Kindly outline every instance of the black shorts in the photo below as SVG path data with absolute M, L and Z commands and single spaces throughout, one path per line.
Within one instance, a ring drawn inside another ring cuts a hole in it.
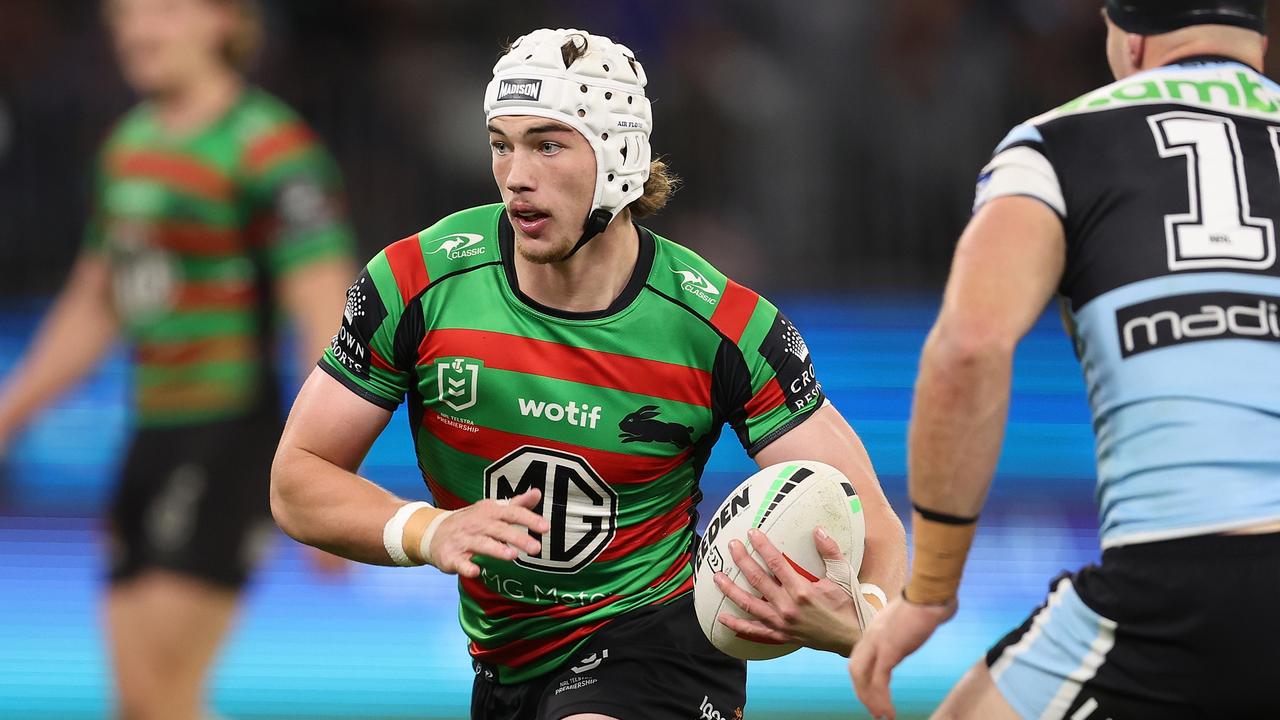
M 109 519 L 109 578 L 112 583 L 122 582 L 150 569 L 165 569 L 232 589 L 240 589 L 275 534 L 269 506 L 270 465 L 282 429 L 277 419 L 248 418 L 189 426 L 140 430 L 134 435 L 112 503 Z
M 622 615 L 592 635 L 570 660 L 546 674 L 525 682 L 507 685 L 496 683 L 491 669 L 476 661 L 471 711 L 472 720 L 557 720 L 576 713 L 600 713 L 623 720 L 741 720 L 746 699 L 746 663 L 721 653 L 710 644 L 698 626 L 690 593 L 668 604 L 648 607 Z
M 1023 716 L 1099 720 L 1221 718 L 1278 718 L 1280 709 L 1280 534 L 1248 536 L 1209 535 L 1104 550 L 1101 564 L 1056 579 L 1046 604 L 988 652 L 987 665 L 1004 698 Z

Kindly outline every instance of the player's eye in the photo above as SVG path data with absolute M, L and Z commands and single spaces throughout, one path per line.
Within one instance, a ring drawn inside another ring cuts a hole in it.
M 508 152 L 508 148 L 505 142 L 496 140 L 490 142 L 491 148 L 494 153 L 498 155 L 504 155 Z
M 548 141 L 545 141 L 539 144 L 539 151 L 545 155 L 553 155 L 560 151 L 564 147 L 556 143 Z

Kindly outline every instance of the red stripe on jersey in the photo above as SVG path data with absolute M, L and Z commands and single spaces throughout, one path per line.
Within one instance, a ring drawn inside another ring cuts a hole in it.
M 260 172 L 287 155 L 312 146 L 315 141 L 315 134 L 307 127 L 299 123 L 294 123 L 279 128 L 252 143 L 247 149 L 244 157 L 247 167 L 254 172 Z
M 258 351 L 255 339 L 250 336 L 232 335 L 189 341 L 165 342 L 137 342 L 134 347 L 134 356 L 139 365 L 173 367 L 205 362 L 250 362 L 255 360 L 255 356 Z
M 194 256 L 219 256 L 242 253 L 245 248 L 241 236 L 236 229 L 210 227 L 202 224 L 178 221 L 166 221 L 155 224 L 157 244 L 171 251 Z
M 677 588 L 656 601 L 655 604 L 666 602 L 668 600 L 690 592 L 693 588 L 694 582 L 692 574 Z
M 114 156 L 111 164 L 115 172 L 122 177 L 141 178 L 163 182 L 189 194 L 201 196 L 214 201 L 230 200 L 233 193 L 233 183 L 226 175 L 189 157 L 158 151 L 122 151 Z
M 473 641 L 470 645 L 470 654 L 479 661 L 514 667 L 520 667 L 539 658 L 553 653 L 590 635 L 609 622 L 613 618 L 606 618 L 582 626 L 563 634 L 537 638 L 521 638 L 490 649 L 483 648 Z
M 604 562 L 627 556 L 675 533 L 689 526 L 692 521 L 688 511 L 692 505 L 692 498 L 687 498 L 668 512 L 634 525 L 618 528 L 616 535 L 610 543 L 593 562 Z
M 536 446 L 576 454 L 582 457 L 610 484 L 624 484 L 648 482 L 659 478 L 688 462 L 692 450 L 685 450 L 675 455 L 662 457 L 644 456 L 594 449 L 548 439 L 507 432 L 479 425 L 472 425 L 479 431 L 471 432 L 458 428 L 456 423 L 447 422 L 434 410 L 429 408 L 424 411 L 421 423 L 426 431 L 454 450 L 493 461 L 524 445 Z
M 371 362 L 373 366 L 392 373 L 400 373 L 393 366 L 372 348 L 369 348 L 370 352 Z
M 466 507 L 467 503 L 450 492 L 431 477 L 424 474 L 424 479 L 436 507 L 446 510 L 457 510 Z
M 721 298 L 710 320 L 715 327 L 735 343 L 739 341 L 752 316 L 759 301 L 759 296 L 754 292 L 731 280 L 727 280 L 726 286 Z
M 460 582 L 463 591 L 483 608 L 485 615 L 489 617 L 500 617 L 505 621 L 536 617 L 554 618 L 564 620 L 580 617 L 605 607 L 621 599 L 619 595 L 610 595 L 588 604 L 568 606 L 561 604 L 546 605 L 529 603 L 506 597 L 494 591 L 479 578 L 462 578 Z M 533 590 L 526 585 L 523 590 L 532 594 Z
M 776 408 L 785 402 L 785 396 L 776 378 L 772 378 L 744 405 L 748 418 L 753 418 L 764 414 Z
M 417 235 L 413 235 L 389 245 L 384 251 L 403 300 L 406 304 L 425 289 L 429 283 L 429 279 L 422 250 Z
M 467 356 L 484 360 L 484 367 L 536 375 L 682 402 L 708 408 L 710 401 L 711 375 L 708 371 L 666 362 L 577 347 L 510 334 L 470 329 L 441 329 L 428 332 L 419 347 L 420 362 L 438 357 Z
M 258 295 L 256 288 L 250 284 L 237 283 L 230 285 L 223 282 L 187 282 L 180 291 L 177 300 L 178 309 L 189 311 L 194 310 L 218 310 L 241 309 L 256 302 Z

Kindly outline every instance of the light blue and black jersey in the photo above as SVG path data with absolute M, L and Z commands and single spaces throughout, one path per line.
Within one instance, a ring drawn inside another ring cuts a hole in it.
M 1061 287 L 1094 418 L 1102 544 L 1108 547 L 1211 533 L 1280 518 L 1280 266 L 1277 262 L 1276 233 L 1280 220 L 1280 87 L 1241 63 L 1214 58 L 1200 58 L 1138 74 L 1093 92 L 1012 130 L 980 177 L 975 208 L 999 196 L 1026 195 L 1042 201 L 1061 217 L 1067 237 L 1067 261 Z

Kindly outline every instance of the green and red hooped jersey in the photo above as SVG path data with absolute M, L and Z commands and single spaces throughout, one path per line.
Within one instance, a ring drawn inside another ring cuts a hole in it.
M 160 126 L 150 105 L 141 103 L 119 122 L 103 146 L 98 161 L 92 214 L 86 234 L 85 251 L 104 254 L 112 268 L 113 304 L 134 354 L 133 401 L 139 426 L 179 425 L 236 417 L 255 412 L 277 412 L 271 341 L 274 307 L 272 285 L 275 280 L 315 260 L 353 254 L 353 236 L 345 217 L 339 170 L 311 130 L 283 103 L 257 88 L 246 88 L 224 116 L 191 136 L 173 137 Z
M 691 589 L 699 476 L 724 423 L 729 423 L 750 455 L 800 423 L 825 401 L 805 344 L 793 325 L 766 299 L 728 279 L 694 252 L 640 228 L 640 256 L 632 278 L 612 306 L 597 313 L 568 313 L 540 305 L 519 291 L 512 261 L 514 236 L 501 204 L 463 211 L 388 247 L 373 259 L 348 291 L 343 325 L 319 366 L 352 391 L 382 408 L 393 409 L 406 397 L 420 467 L 436 505 L 453 510 L 486 498 L 504 499 L 536 486 L 544 495 L 540 511 L 552 525 L 537 556 L 521 554 L 513 563 L 478 557 L 481 577 L 460 580 L 460 617 L 473 657 L 497 667 L 501 682 L 521 682 L 561 664 L 589 635 L 620 613 L 677 598 Z

